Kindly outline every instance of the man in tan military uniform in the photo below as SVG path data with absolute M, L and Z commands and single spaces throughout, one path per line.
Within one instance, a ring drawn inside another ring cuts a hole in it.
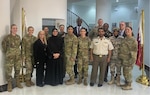
M 92 40 L 90 48 L 91 48 L 90 54 L 90 58 L 92 62 L 93 61 L 92 67 L 92 71 L 91 76 L 90 86 L 94 86 L 94 83 L 96 83 L 97 75 L 98 67 L 100 66 L 99 74 L 100 74 L 99 76 L 98 87 L 101 87 L 103 84 L 105 73 L 108 61 L 109 62 L 110 62 L 111 54 L 111 52 L 113 49 L 114 48 L 111 42 L 111 41 L 104 37 L 105 32 L 103 32 L 105 31 L 101 28 L 98 29 L 99 36 L 96 38 Z
M 126 27 L 125 33 L 126 35 L 125 39 L 123 39 L 123 41 L 121 43 L 119 51 L 119 58 L 121 61 L 123 69 L 123 75 L 125 79 L 125 81 L 126 81 L 124 85 L 121 85 L 122 89 L 125 90 L 131 90 L 132 88 L 131 83 L 132 85 L 132 73 L 133 67 L 136 61 L 137 53 L 138 48 L 136 39 L 134 38 L 132 32 L 133 34 L 132 29 L 131 27 Z
M 73 33 L 73 26 L 68 26 L 67 29 L 68 34 L 65 36 L 64 41 L 64 50 L 66 62 L 66 71 L 69 75 L 70 79 L 65 82 L 67 83 L 65 84 L 70 85 L 75 83 L 74 76 L 73 68 L 74 66 L 77 53 L 77 48 L 78 42 L 77 38 Z
M 12 24 L 11 27 L 11 33 L 4 38 L 2 42 L 2 45 L 3 51 L 5 54 L 6 58 L 5 67 L 6 79 L 8 83 L 7 88 L 7 89 L 10 93 L 12 90 L 12 72 L 14 66 L 15 73 L 16 85 L 19 88 L 23 88 L 21 84 L 20 83 L 19 77 L 20 73 L 21 65 L 21 49 L 20 51 L 21 41 L 20 36 L 16 34 L 17 32 L 17 26 L 14 24 Z
M 80 36 L 78 38 L 78 45 L 77 60 L 77 64 L 79 76 L 78 84 L 81 84 L 82 82 L 82 77 L 84 77 L 84 85 L 87 86 L 88 71 L 89 58 L 89 54 L 90 40 L 87 36 L 86 38 L 86 32 L 87 32 L 85 28 L 81 28 L 80 32 Z
M 36 40 L 37 39 L 34 35 L 33 37 L 34 28 L 31 26 L 29 26 L 28 29 L 28 34 L 23 37 L 22 42 L 22 56 L 25 62 L 26 70 L 26 86 L 29 87 L 32 85 L 34 85 L 34 84 L 31 80 L 31 75 L 33 71 L 34 60 L 33 59 L 33 44 Z
M 90 31 L 88 35 L 91 40 L 95 38 L 97 38 L 98 34 L 98 30 L 99 28 L 103 28 L 103 19 L 99 19 L 98 22 L 98 26 L 97 26 Z

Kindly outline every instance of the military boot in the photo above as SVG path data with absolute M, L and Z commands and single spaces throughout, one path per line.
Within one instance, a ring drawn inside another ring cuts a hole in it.
M 111 76 L 111 79 L 108 83 L 109 85 L 114 84 L 114 76 Z
M 131 83 L 127 83 L 127 85 L 121 88 L 124 90 L 132 90 Z
M 31 86 L 34 86 L 35 84 L 36 83 L 32 82 L 31 78 L 30 81 Z
M 79 80 L 78 80 L 77 84 L 81 84 L 82 82 L 82 78 L 83 77 L 79 76 Z
M 127 86 L 127 83 L 123 84 L 120 84 L 120 87 L 124 87 Z
M 87 80 L 87 78 L 84 78 L 84 85 L 87 86 L 88 85 Z
M 16 79 L 16 86 L 19 88 L 23 88 L 23 86 L 21 84 L 19 79 Z
M 74 77 L 71 77 L 67 82 L 66 80 L 66 85 L 71 85 L 75 83 Z
M 12 91 L 12 83 L 13 82 L 9 81 L 7 87 L 7 91 L 10 92 Z
M 31 83 L 30 80 L 26 80 L 26 85 L 27 87 L 31 87 Z
M 116 85 L 119 86 L 120 86 L 120 78 L 119 74 L 116 78 Z

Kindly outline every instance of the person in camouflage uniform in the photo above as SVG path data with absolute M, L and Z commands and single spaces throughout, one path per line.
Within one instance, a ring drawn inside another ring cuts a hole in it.
M 17 32 L 17 26 L 14 24 L 12 24 L 11 27 L 11 33 L 4 38 L 2 42 L 2 45 L 3 51 L 5 54 L 6 58 L 5 67 L 6 79 L 8 83 L 7 88 L 7 89 L 10 93 L 12 90 L 12 70 L 14 66 L 15 76 L 14 74 L 16 81 L 16 86 L 19 88 L 23 88 L 21 84 L 20 83 L 19 77 L 20 73 L 21 65 L 21 49 L 20 51 L 21 41 L 20 36 L 16 34 Z
M 75 83 L 74 76 L 73 68 L 74 66 L 77 53 L 77 46 L 78 42 L 77 38 L 73 33 L 73 26 L 68 26 L 67 28 L 68 34 L 65 36 L 64 41 L 64 50 L 66 62 L 66 71 L 69 75 L 70 79 L 65 82 L 67 83 L 65 84 L 70 85 Z
M 37 39 L 34 35 L 33 37 L 34 28 L 31 26 L 29 26 L 28 29 L 28 34 L 23 37 L 22 42 L 22 56 L 24 60 L 26 68 L 26 86 L 29 87 L 32 85 L 36 85 L 31 81 L 31 75 L 33 71 L 34 60 L 33 59 L 33 44 L 36 40 Z
M 114 81 L 115 70 L 116 68 L 116 75 L 117 73 L 116 82 L 117 86 L 121 85 L 120 84 L 120 80 L 121 70 L 121 62 L 119 58 L 118 57 L 118 51 L 120 47 L 121 42 L 123 38 L 122 36 L 119 36 L 119 31 L 116 27 L 113 31 L 113 36 L 110 37 L 110 39 L 114 47 L 113 52 L 112 50 L 112 55 L 110 63 L 110 67 L 111 79 L 108 83 L 108 84 L 112 84 L 116 81 Z
M 132 28 L 130 27 L 126 27 L 125 33 L 127 36 L 122 40 L 119 51 L 119 57 L 121 60 L 122 65 L 123 69 L 123 75 L 125 79 L 125 81 L 126 81 L 124 85 L 119 85 L 121 86 L 123 90 L 130 90 L 132 89 L 131 85 L 132 81 L 132 72 L 134 64 L 136 61 L 138 47 L 137 46 L 137 42 L 133 36 L 132 33 Z
M 97 32 L 99 28 L 103 28 L 103 19 L 99 19 L 98 22 L 98 26 L 94 27 L 89 33 L 88 35 L 91 41 L 92 40 L 94 39 L 92 38 L 96 38 L 98 36 L 98 32 Z
M 47 41 L 50 36 L 51 38 L 51 35 L 49 33 L 49 28 L 48 27 L 44 27 L 43 30 L 45 33 L 46 39 Z
M 87 37 L 86 36 L 86 32 L 87 32 L 85 28 L 81 28 L 80 33 L 81 36 L 78 37 L 78 49 L 77 56 L 78 64 L 77 62 L 79 77 L 78 84 L 81 84 L 82 82 L 82 76 L 84 77 L 84 85 L 88 86 L 87 85 L 88 71 L 89 56 L 90 43 L 90 39 Z M 83 75 L 81 74 L 85 74 Z

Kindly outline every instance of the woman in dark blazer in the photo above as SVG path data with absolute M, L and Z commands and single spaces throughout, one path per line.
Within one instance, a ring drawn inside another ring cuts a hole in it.
M 40 87 L 43 87 L 44 86 L 43 82 L 44 78 L 44 64 L 45 64 L 47 60 L 47 56 L 46 51 L 47 43 L 45 35 L 45 32 L 44 31 L 40 31 L 38 34 L 38 40 L 34 43 L 33 47 L 33 51 L 34 59 L 36 67 L 36 85 Z

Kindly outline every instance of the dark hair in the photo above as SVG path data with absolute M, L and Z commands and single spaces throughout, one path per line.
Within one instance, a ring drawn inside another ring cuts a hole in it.
M 58 33 L 58 29 L 57 28 L 53 28 L 52 31 L 53 32 L 55 30 L 57 30 Z
M 71 25 L 70 25 L 66 28 L 69 29 L 70 27 L 74 29 L 75 28 Z
M 99 31 L 99 30 L 103 30 L 104 32 L 104 29 L 102 28 L 98 28 L 98 33 Z
M 28 32 L 30 28 L 33 28 L 34 30 L 34 27 L 30 26 L 28 28 Z
M 59 27 L 63 26 L 64 27 L 65 27 L 64 24 L 60 24 Z
M 83 27 L 80 29 L 80 30 L 84 29 L 87 33 L 87 29 Z
M 46 28 L 50 29 L 47 27 L 49 26 L 45 26 L 44 25 L 43 30 Z
M 13 26 L 18 26 L 15 24 L 11 24 L 11 30 Z

